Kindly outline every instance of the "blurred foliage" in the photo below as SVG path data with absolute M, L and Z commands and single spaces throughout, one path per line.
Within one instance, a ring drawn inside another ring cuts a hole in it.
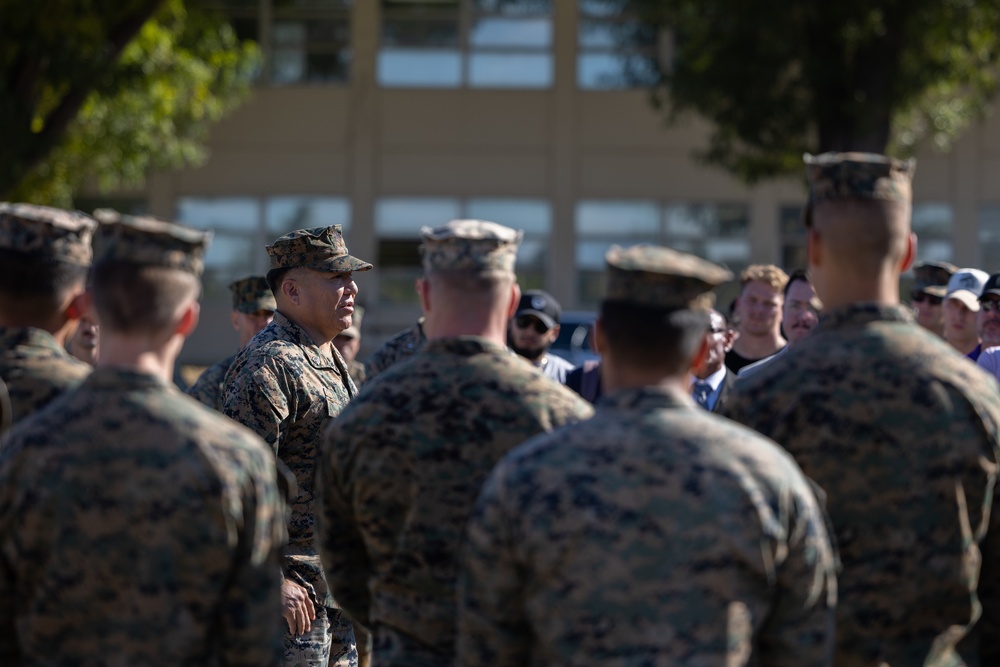
M 245 99 L 260 65 L 259 49 L 252 42 L 240 43 L 224 19 L 183 0 L 61 0 L 41 11 L 37 4 L 23 0 L 5 0 L 0 28 L 0 119 L 5 139 L 0 144 L 0 193 L 4 199 L 68 206 L 82 183 L 95 184 L 102 192 L 141 186 L 149 168 L 173 168 L 201 163 L 206 156 L 202 143 L 211 124 Z
M 1000 0 L 843 0 L 839 2 L 791 3 L 775 0 L 586 0 L 587 6 L 597 6 L 610 13 L 630 14 L 672 36 L 671 48 L 653 56 L 660 77 L 653 91 L 653 101 L 672 122 L 690 111 L 709 119 L 714 126 L 709 145 L 699 156 L 710 164 L 721 166 L 747 182 L 801 172 L 801 153 L 834 150 L 863 150 L 909 156 L 924 145 L 946 150 L 964 128 L 984 115 L 997 88 L 1000 47 Z

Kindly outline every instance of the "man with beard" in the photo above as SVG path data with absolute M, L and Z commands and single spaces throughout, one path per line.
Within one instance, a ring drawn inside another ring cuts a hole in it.
M 575 368 L 569 361 L 555 355 L 549 355 L 548 351 L 559 335 L 561 310 L 559 303 L 548 293 L 542 290 L 528 290 L 522 294 L 517 310 L 509 323 L 508 332 L 508 344 L 510 348 L 533 364 L 547 376 L 562 384 L 566 382 L 566 374 Z
M 786 342 L 781 333 L 781 312 L 783 304 L 783 291 L 789 279 L 784 271 L 775 265 L 751 265 L 740 275 L 741 290 L 733 313 L 738 320 L 739 335 L 726 357 L 726 366 L 736 374 L 745 366 L 773 355 L 785 347 Z
M 740 370 L 738 374 L 740 378 L 750 377 L 769 363 L 780 357 L 797 342 L 805 338 L 818 323 L 821 304 L 813 288 L 807 272 L 803 270 L 797 270 L 790 277 L 784 291 L 784 303 L 782 309 L 782 325 L 788 344 L 774 355 L 749 365 Z
M 694 373 L 695 380 L 691 389 L 692 396 L 700 406 L 712 412 L 718 412 L 724 404 L 736 382 L 736 375 L 725 366 L 726 355 L 732 347 L 735 337 L 735 332 L 729 326 L 724 316 L 718 310 L 712 309 L 708 311 L 709 327 L 706 337 L 708 344 L 707 353 L 702 363 L 697 366 Z

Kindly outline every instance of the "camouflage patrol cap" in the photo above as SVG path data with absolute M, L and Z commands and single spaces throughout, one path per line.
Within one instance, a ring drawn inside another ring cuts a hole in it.
M 120 261 L 166 267 L 183 271 L 200 276 L 204 268 L 204 257 L 212 237 L 212 233 L 191 228 L 181 224 L 147 216 L 126 215 L 110 209 L 98 209 L 93 214 L 101 224 L 98 229 L 95 245 L 97 249 L 96 261 Z
M 934 296 L 943 297 L 947 295 L 947 285 L 952 276 L 959 268 L 947 262 L 922 262 L 913 267 L 915 279 L 913 290 L 922 291 Z
M 350 327 L 344 330 L 337 337 L 350 338 L 360 338 L 360 328 L 364 317 L 365 309 L 361 306 L 355 305 L 352 317 L 352 323 Z
M 342 225 L 295 230 L 277 239 L 270 245 L 265 247 L 269 256 L 271 270 L 301 267 L 330 272 L 356 272 L 372 270 L 372 265 L 350 255 L 343 237 Z
M 910 202 L 912 197 L 912 179 L 917 162 L 912 158 L 905 161 L 878 154 L 855 152 L 839 153 L 829 152 L 814 156 L 806 153 L 803 158 L 806 166 L 806 174 L 809 187 L 809 200 L 806 210 L 806 225 L 811 224 L 811 208 L 820 202 L 843 200 L 876 200 Z
M 229 285 L 233 299 L 232 310 L 244 313 L 254 313 L 261 310 L 273 311 L 277 309 L 275 297 L 267 283 L 266 278 L 262 276 L 249 276 L 233 282 Z
M 81 212 L 30 204 L 0 202 L 0 248 L 35 255 L 40 259 L 55 260 L 85 266 L 90 265 L 93 257 L 92 240 L 97 223 L 93 218 Z
M 423 242 L 420 247 L 424 270 L 428 272 L 446 270 L 489 271 L 514 271 L 517 250 L 523 237 L 523 232 L 490 221 L 464 219 L 451 221 L 439 227 L 422 227 Z
M 695 256 L 664 247 L 649 245 L 639 245 L 626 248 L 613 245 L 605 255 L 607 265 L 605 301 L 621 301 L 643 306 L 670 309 L 704 309 L 710 307 L 713 300 L 712 289 L 735 278 L 731 272 L 717 265 Z

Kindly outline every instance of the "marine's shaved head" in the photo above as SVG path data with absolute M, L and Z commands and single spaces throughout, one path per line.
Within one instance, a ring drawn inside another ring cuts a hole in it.
M 845 199 L 821 202 L 813 207 L 811 226 L 822 239 L 826 256 L 839 267 L 850 270 L 862 277 L 874 277 L 888 264 L 897 265 L 906 254 L 910 230 L 910 216 L 911 208 L 908 202 L 880 200 Z

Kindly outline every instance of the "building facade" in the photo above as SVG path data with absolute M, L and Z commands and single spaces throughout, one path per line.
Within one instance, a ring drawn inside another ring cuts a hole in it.
M 805 194 L 801 178 L 769 182 L 751 188 L 691 158 L 710 132 L 705 121 L 690 117 L 668 127 L 641 85 L 649 75 L 641 66 L 650 53 L 669 59 L 669 36 L 647 33 L 597 0 L 218 0 L 239 34 L 260 41 L 267 62 L 249 102 L 211 130 L 209 161 L 201 168 L 152 174 L 144 191 L 134 194 L 136 207 L 216 232 L 208 258 L 202 324 L 181 358 L 187 363 L 209 363 L 232 351 L 237 339 L 228 331 L 228 281 L 267 269 L 263 245 L 293 228 L 342 223 L 352 254 L 373 262 L 376 270 L 359 276 L 360 302 L 366 306 L 364 353 L 419 316 L 413 282 L 419 272 L 419 228 L 457 217 L 485 217 L 526 231 L 518 268 L 523 286 L 549 289 L 568 309 L 590 309 L 599 301 L 603 252 L 613 243 L 657 242 L 699 254 L 737 270 L 752 262 L 776 262 L 791 270 L 804 264 L 804 234 L 799 217 Z M 915 184 L 914 228 L 920 239 L 919 256 L 1000 271 L 1000 147 L 1000 117 L 971 128 L 949 153 L 920 155 Z

